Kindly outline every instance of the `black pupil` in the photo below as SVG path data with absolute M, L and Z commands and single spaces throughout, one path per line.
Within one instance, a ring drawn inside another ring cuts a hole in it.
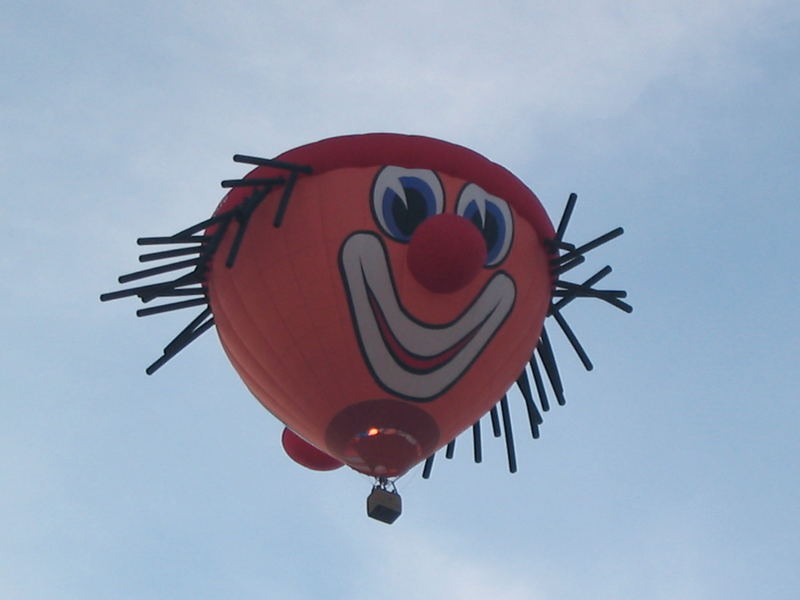
M 498 222 L 496 218 L 491 212 L 487 211 L 485 213 L 485 221 L 481 221 L 481 214 L 477 211 L 472 215 L 471 220 L 478 228 L 485 240 L 488 254 L 489 254 L 498 242 L 499 231 Z
M 406 199 L 405 205 L 401 198 L 395 194 L 391 207 L 392 213 L 395 223 L 402 234 L 406 237 L 410 237 L 416 228 L 428 215 L 427 203 L 422 193 L 412 188 L 404 188 Z

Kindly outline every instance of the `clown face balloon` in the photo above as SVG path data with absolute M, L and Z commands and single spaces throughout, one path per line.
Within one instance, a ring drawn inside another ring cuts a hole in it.
M 192 292 L 199 297 L 166 306 L 179 307 L 206 304 L 204 311 L 171 344 L 151 371 L 213 324 L 233 367 L 256 398 L 304 442 L 358 471 L 382 478 L 401 475 L 480 419 L 522 375 L 536 348 L 542 349 L 542 324 L 552 306 L 557 273 L 582 260 L 582 250 L 562 242 L 535 195 L 510 172 L 467 148 L 430 138 L 390 134 L 369 134 L 328 139 L 291 150 L 271 160 L 237 156 L 237 161 L 257 165 L 244 179 L 222 182 L 231 189 L 210 219 L 167 239 L 197 250 L 199 257 L 182 266 L 193 270 L 179 279 L 104 296 L 139 295 L 143 300 Z M 575 284 L 573 296 L 595 295 L 620 306 L 619 295 L 603 296 L 589 284 Z M 556 396 L 560 398 L 560 381 L 545 362 Z M 154 274 L 152 269 L 121 278 L 122 282 Z M 140 243 L 163 243 L 164 238 L 144 238 Z

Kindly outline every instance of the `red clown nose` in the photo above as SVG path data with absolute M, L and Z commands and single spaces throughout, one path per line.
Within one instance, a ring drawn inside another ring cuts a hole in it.
M 417 281 L 427 289 L 436 293 L 452 293 L 466 286 L 476 277 L 484 263 L 487 255 L 485 242 L 479 230 L 474 224 L 463 217 L 450 213 L 433 216 L 427 219 L 417 227 L 410 242 L 407 257 L 409 269 Z

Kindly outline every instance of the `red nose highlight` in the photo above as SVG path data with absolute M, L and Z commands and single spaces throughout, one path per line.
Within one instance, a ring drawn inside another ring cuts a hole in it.
M 442 214 L 428 218 L 417 227 L 410 241 L 407 258 L 410 271 L 418 282 L 430 291 L 437 293 L 452 293 L 462 288 L 471 282 L 481 269 L 486 259 L 486 247 L 484 239 L 476 226 L 465 218 L 452 214 Z

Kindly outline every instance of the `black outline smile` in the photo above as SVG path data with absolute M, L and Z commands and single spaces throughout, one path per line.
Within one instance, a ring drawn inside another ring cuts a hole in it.
M 451 321 L 445 324 L 428 324 L 414 317 L 400 304 L 384 240 L 373 231 L 359 231 L 350 235 L 340 247 L 339 264 L 357 339 L 366 364 L 375 380 L 384 390 L 402 398 L 414 401 L 430 401 L 450 389 L 478 357 L 503 324 L 513 308 L 516 294 L 514 282 L 506 272 L 498 271 L 489 279 L 470 305 Z

